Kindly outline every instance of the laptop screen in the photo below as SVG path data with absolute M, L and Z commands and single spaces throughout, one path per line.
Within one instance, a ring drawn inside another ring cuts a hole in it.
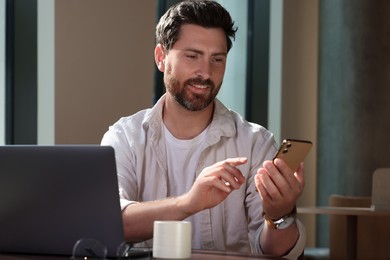
M 115 157 L 113 148 L 108 146 L 83 145 L 43 146 L 16 145 L 14 146 L 0 146 L 0 252 L 60 255 L 71 255 L 73 247 L 79 239 L 95 239 L 107 247 L 109 256 L 115 256 L 117 247 L 124 241 L 116 171 Z

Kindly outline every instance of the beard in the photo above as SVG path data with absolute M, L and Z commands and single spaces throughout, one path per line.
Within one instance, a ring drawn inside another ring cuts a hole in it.
M 164 82 L 167 90 L 170 94 L 180 105 L 188 110 L 193 111 L 202 111 L 212 103 L 217 95 L 222 84 L 222 83 L 218 86 L 215 85 L 213 81 L 209 79 L 205 80 L 199 77 L 189 79 L 185 81 L 181 84 L 176 78 L 176 77 L 167 73 L 166 77 L 164 77 Z M 211 90 L 206 94 L 197 94 L 192 92 L 187 89 L 189 85 L 195 86 L 198 85 L 207 87 Z

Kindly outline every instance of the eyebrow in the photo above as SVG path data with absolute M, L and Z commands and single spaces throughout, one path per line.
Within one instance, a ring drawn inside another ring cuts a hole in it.
M 202 54 L 203 56 L 204 52 L 197 49 L 189 48 L 185 48 L 187 49 L 183 49 L 183 51 L 187 51 L 194 52 L 200 54 Z M 217 53 L 213 53 L 212 56 L 227 56 L 227 53 L 225 52 L 215 52 Z

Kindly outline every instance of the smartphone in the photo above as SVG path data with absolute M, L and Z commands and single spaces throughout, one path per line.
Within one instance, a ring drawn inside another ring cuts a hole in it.
M 297 169 L 300 163 L 303 162 L 306 156 L 310 150 L 312 146 L 312 141 L 293 139 L 285 139 L 280 146 L 273 160 L 277 158 L 284 160 L 291 170 L 295 172 Z

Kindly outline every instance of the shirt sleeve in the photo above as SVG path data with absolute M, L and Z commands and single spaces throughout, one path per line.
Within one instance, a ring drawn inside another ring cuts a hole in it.
M 290 252 L 282 257 L 285 259 L 298 259 L 301 255 L 303 253 L 306 241 L 306 231 L 304 226 L 297 218 L 296 222 L 299 232 L 299 236 L 297 241 L 293 248 L 289 251 Z M 255 249 L 256 253 L 264 254 L 260 246 L 260 237 L 261 233 L 263 230 L 264 224 L 262 224 L 259 229 L 255 245 Z
M 133 175 L 131 173 L 131 150 L 129 146 L 128 142 L 124 136 L 123 131 L 118 125 L 115 125 L 110 127 L 108 131 L 104 135 L 101 142 L 101 145 L 111 146 L 114 148 L 117 168 L 118 184 L 119 189 L 120 205 L 122 210 L 129 205 L 135 203 L 139 202 L 135 201 L 136 193 L 136 182 L 131 180 Z

